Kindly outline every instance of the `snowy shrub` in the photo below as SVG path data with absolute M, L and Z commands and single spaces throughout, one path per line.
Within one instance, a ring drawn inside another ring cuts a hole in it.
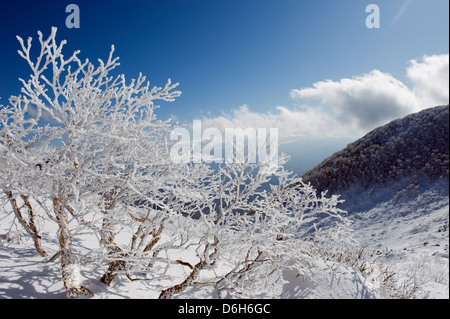
M 284 170 L 285 157 L 281 155 L 278 169 L 268 176 L 264 163 L 225 163 L 215 169 L 205 164 L 178 164 L 171 161 L 169 135 L 175 124 L 156 119 L 156 100 L 171 102 L 181 94 L 169 80 L 164 87 L 151 87 L 143 75 L 127 83 L 124 74 L 114 77 L 109 74 L 119 65 L 118 58 L 113 58 L 114 46 L 106 62 L 99 59 L 97 67 L 88 60 L 80 60 L 78 50 L 67 58 L 61 53 L 66 42 L 56 43 L 56 27 L 47 39 L 38 31 L 41 48 L 36 57 L 32 57 L 31 38 L 25 42 L 18 36 L 21 47 L 19 53 L 33 70 L 28 81 L 22 80 L 22 95 L 10 97 L 9 104 L 0 110 L 0 185 L 5 203 L 3 213 L 12 215 L 33 239 L 37 252 L 44 257 L 49 255 L 41 240 L 43 235 L 36 223 L 36 210 L 45 222 L 56 226 L 58 250 L 49 260 L 60 259 L 62 278 L 68 296 L 92 295 L 91 291 L 81 285 L 80 269 L 89 264 L 105 271 L 99 280 L 109 286 L 117 276 L 125 276 L 132 280 L 161 280 L 167 283 L 159 298 L 170 298 L 193 287 L 204 287 L 214 290 L 218 297 L 251 297 L 263 291 L 270 293 L 272 297 L 281 296 L 284 270 L 307 271 L 322 256 L 312 253 L 320 243 L 311 239 L 322 228 L 332 224 L 344 231 L 347 225 L 344 212 L 336 208 L 339 201 L 337 197 L 320 195 L 308 184 Z M 338 233 L 330 232 L 324 237 L 342 245 L 349 237 L 332 238 Z

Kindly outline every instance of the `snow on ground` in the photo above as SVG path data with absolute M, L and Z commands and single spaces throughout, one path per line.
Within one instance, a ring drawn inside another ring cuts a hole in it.
M 64 298 L 65 294 L 63 285 L 60 279 L 59 268 L 57 264 L 43 262 L 43 258 L 36 253 L 32 244 L 27 241 L 26 245 L 0 245 L 0 298 L 29 299 L 33 298 L 45 299 Z
M 349 217 L 354 221 L 355 237 L 367 252 L 372 252 L 376 258 L 376 263 L 382 264 L 392 276 L 398 289 L 392 297 L 416 298 L 449 299 L 449 200 L 448 195 L 442 194 L 439 184 L 434 185 L 416 197 L 403 200 L 395 198 L 389 201 L 380 203 L 368 210 L 353 214 Z
M 418 196 L 400 201 L 394 199 L 379 203 L 365 211 L 350 213 L 349 218 L 353 220 L 354 237 L 365 250 L 357 265 L 341 264 L 333 260 L 325 261 L 309 275 L 299 276 L 297 272 L 285 271 L 282 297 L 293 299 L 344 299 L 367 298 L 449 298 L 449 199 L 447 195 L 439 194 L 432 188 Z M 59 260 L 50 262 L 36 254 L 31 240 L 25 234 L 20 237 L 0 235 L 0 298 L 23 298 L 28 299 L 65 298 L 65 292 L 62 284 Z M 170 281 L 169 277 L 156 280 L 142 280 L 130 281 L 126 276 L 119 276 L 109 288 L 98 280 L 106 269 L 105 265 L 94 264 L 89 266 L 83 265 L 80 270 L 80 283 L 95 293 L 95 298 L 103 299 L 124 298 L 157 298 L 162 290 L 178 282 Z M 193 287 L 177 297 L 202 299 L 217 298 L 214 289 L 206 287 Z M 43 243 L 50 255 L 57 252 L 56 234 L 46 231 L 44 238 L 49 240 Z M 186 276 L 186 268 L 173 268 L 171 275 L 181 278 Z M 265 291 L 255 293 L 255 298 L 268 298 Z M 7 234 L 7 229 L 1 228 L 0 234 Z M 364 270 L 359 266 L 364 262 L 366 266 Z M 8 224 L 2 219 L 2 226 Z
M 49 262 L 36 254 L 31 242 L 27 241 L 20 244 L 2 242 L 0 246 L 0 299 L 18 298 L 23 299 L 54 299 L 65 298 L 65 293 L 61 278 L 58 262 Z M 309 277 L 302 277 L 293 272 L 285 272 L 284 278 L 287 282 L 284 286 L 283 298 L 294 299 L 348 299 L 375 298 L 374 293 L 369 290 L 364 283 L 365 279 L 356 271 L 343 265 L 333 269 L 332 263 L 325 263 Z M 154 281 L 131 281 L 124 276 L 117 278 L 109 288 L 97 280 L 102 275 L 101 268 L 95 270 L 84 268 L 80 271 L 80 282 L 95 294 L 94 298 L 103 299 L 120 299 L 124 298 L 141 299 L 152 299 L 157 298 L 162 290 L 168 287 L 169 283 L 162 280 Z M 216 297 L 213 288 L 209 289 L 193 287 L 189 289 L 180 298 L 210 299 Z M 262 291 L 256 298 L 265 298 L 268 297 Z
M 376 294 L 365 284 L 366 280 L 354 269 L 341 265 L 335 267 L 331 264 L 325 264 L 320 268 L 315 270 L 314 278 L 295 277 L 294 273 L 285 274 L 285 278 L 290 282 L 285 285 L 285 297 L 296 299 L 365 299 L 376 298 Z

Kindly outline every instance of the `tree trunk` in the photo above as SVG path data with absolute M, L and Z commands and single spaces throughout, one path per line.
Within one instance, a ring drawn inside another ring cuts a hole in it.
M 108 255 L 112 256 L 113 259 L 109 262 L 109 266 L 106 272 L 100 279 L 101 282 L 110 287 L 111 282 L 117 277 L 119 271 L 125 271 L 127 266 L 125 260 L 115 259 L 119 256 L 126 257 L 122 250 L 114 241 L 114 235 L 110 236 L 105 236 L 102 239 L 106 245 L 108 250 Z
M 23 205 L 27 207 L 29 218 L 28 222 L 23 216 L 16 200 L 13 195 L 11 191 L 5 191 L 11 205 L 14 213 L 19 222 L 26 231 L 31 237 L 34 243 L 35 248 L 37 252 L 38 252 L 40 256 L 44 257 L 48 256 L 47 252 L 43 248 L 41 240 L 41 236 L 39 235 L 34 219 L 34 212 L 28 196 L 23 195 L 21 196 L 25 204 Z
M 68 297 L 73 298 L 77 297 L 80 295 L 85 295 L 92 296 L 93 294 L 86 288 L 79 285 L 78 278 L 74 278 L 74 273 L 77 269 L 78 265 L 74 264 L 73 260 L 72 245 L 72 237 L 68 223 L 67 215 L 61 204 L 61 199 L 55 198 L 53 202 L 56 218 L 59 228 L 59 241 L 61 257 L 62 278 L 66 292 Z
M 105 199 L 105 205 L 107 206 L 102 211 L 105 217 L 103 218 L 101 234 L 101 242 L 103 246 L 107 248 L 108 254 L 111 258 L 108 268 L 106 272 L 100 279 L 101 282 L 110 287 L 111 282 L 117 277 L 119 271 L 123 271 L 126 270 L 126 261 L 116 258 L 125 257 L 125 253 L 123 251 L 115 242 L 115 234 L 109 218 L 110 213 L 109 209 L 112 205 L 114 201 L 112 196 L 113 192 L 112 191 L 104 195 Z
M 206 260 L 202 260 L 194 266 L 192 271 L 190 275 L 181 283 L 172 287 L 169 288 L 162 291 L 159 297 L 159 299 L 170 299 L 172 298 L 174 294 L 176 294 L 180 293 L 193 283 L 198 277 L 199 273 L 207 264 Z
M 193 265 L 192 271 L 186 279 L 181 283 L 164 290 L 160 293 L 159 299 L 171 299 L 174 294 L 180 293 L 195 282 L 199 276 L 200 271 L 210 264 L 214 264 L 217 257 L 217 248 L 219 241 L 217 237 L 218 236 L 214 236 L 214 243 L 210 244 L 207 244 L 204 250 L 204 259 L 201 259 L 194 267 Z M 209 250 L 212 246 L 213 250 L 209 255 Z M 208 263 L 206 259 L 209 259 Z
M 101 282 L 108 286 L 110 286 L 111 282 L 117 277 L 119 271 L 123 271 L 126 270 L 126 261 L 124 260 L 114 260 L 109 263 L 109 266 L 107 271 L 100 279 Z

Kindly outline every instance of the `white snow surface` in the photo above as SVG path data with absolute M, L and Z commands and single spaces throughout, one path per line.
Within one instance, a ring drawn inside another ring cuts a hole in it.
M 449 299 L 449 212 L 448 182 L 437 181 L 417 196 L 404 199 L 394 196 L 391 200 L 370 203 L 370 196 L 364 193 L 357 197 L 351 199 L 356 202 L 360 199 L 368 201 L 367 206 L 373 206 L 366 211 L 357 212 L 349 215 L 353 222 L 354 236 L 365 249 L 377 256 L 376 262 L 381 264 L 394 274 L 393 279 L 401 291 L 403 297 L 414 298 Z M 379 191 L 372 189 L 372 194 L 381 193 Z
M 0 245 L 0 299 L 56 299 L 67 298 L 61 279 L 60 268 L 58 264 L 44 261 L 35 251 L 29 242 L 18 245 Z M 314 278 L 301 277 L 291 272 L 286 272 L 283 278 L 289 282 L 284 285 L 283 297 L 291 299 L 351 299 L 374 298 L 375 294 L 366 286 L 364 278 L 355 270 L 344 266 L 332 270 L 331 264 L 324 263 L 322 268 L 315 270 Z M 102 271 L 94 272 L 99 277 L 92 277 L 91 272 L 80 270 L 81 283 L 88 288 L 95 294 L 93 298 L 102 299 L 155 299 L 166 286 L 162 280 L 158 282 L 150 281 L 131 281 L 124 277 L 117 277 L 110 288 L 98 281 Z M 194 287 L 179 297 L 185 299 L 208 299 L 216 297 L 213 289 L 201 289 Z M 266 294 L 260 293 L 256 298 L 267 298 Z M 83 275 L 88 273 L 90 277 Z
M 404 201 L 400 204 L 394 200 L 380 203 L 368 211 L 350 213 L 349 217 L 353 222 L 353 236 L 364 251 L 367 270 L 362 272 L 357 266 L 333 261 L 324 261 L 322 265 L 307 275 L 299 275 L 295 272 L 284 271 L 283 298 L 298 299 L 350 299 L 373 298 L 420 298 L 449 299 L 449 256 L 448 252 L 449 240 L 449 196 L 440 196 L 433 186 L 421 195 Z M 27 299 L 66 298 L 60 272 L 59 261 L 49 262 L 37 254 L 28 235 L 14 236 L 0 236 L 0 298 L 23 298 Z M 85 266 L 81 263 L 78 280 L 95 294 L 94 298 L 105 299 L 119 298 L 150 299 L 157 298 L 162 290 L 171 285 L 169 280 L 143 280 L 131 281 L 125 276 L 118 276 L 109 288 L 98 280 L 106 268 L 96 265 Z M 201 299 L 216 298 L 215 290 L 202 287 L 191 287 L 179 298 Z M 55 229 L 49 229 L 44 244 L 50 254 L 57 252 Z M 181 267 L 174 268 L 169 276 L 186 275 Z M 255 298 L 268 298 L 265 292 L 255 293 Z M 0 229 L 0 234 L 6 234 L 6 229 Z M 84 244 L 89 245 L 87 237 Z M 1 225 L 8 225 L 3 220 Z

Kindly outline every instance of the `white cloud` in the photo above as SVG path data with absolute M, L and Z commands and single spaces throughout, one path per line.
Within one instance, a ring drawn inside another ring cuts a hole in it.
M 310 107 L 306 107 L 292 110 L 282 106 L 277 106 L 275 114 L 271 112 L 263 113 L 252 111 L 247 105 L 243 105 L 236 109 L 232 110 L 231 114 L 221 116 L 212 118 L 204 118 L 202 122 L 202 128 L 214 127 L 224 131 L 225 128 L 246 128 L 251 127 L 256 128 L 278 128 L 278 133 L 280 138 L 280 142 L 288 142 L 302 136 L 321 137 L 346 137 L 350 131 L 352 136 L 358 132 L 352 132 L 353 126 L 340 122 L 325 112 Z
M 359 137 L 376 127 L 398 118 L 425 108 L 449 103 L 449 54 L 444 55 L 425 56 L 420 61 L 412 60 L 406 70 L 406 74 L 411 83 L 411 88 L 388 73 L 374 70 L 367 74 L 337 81 L 326 80 L 314 83 L 311 88 L 295 89 L 291 91 L 290 95 L 300 106 L 291 109 L 283 106 L 277 106 L 274 113 L 270 112 L 263 113 L 252 111 L 246 104 L 226 115 L 203 119 L 202 127 L 214 127 L 222 129 L 230 127 L 278 128 L 281 141 L 292 140 L 299 137 Z
M 291 91 L 291 97 L 300 101 L 316 100 L 320 101 L 322 107 L 329 113 L 333 114 L 336 119 L 343 123 L 352 123 L 362 129 L 375 126 L 406 113 L 410 110 L 411 106 L 416 104 L 414 93 L 400 81 L 396 79 L 389 74 L 375 70 L 362 76 L 357 76 L 350 79 L 342 79 L 336 82 L 328 80 L 315 83 L 312 88 L 308 88 Z
M 412 81 L 414 93 L 418 99 L 420 104 L 425 105 L 429 105 L 448 104 L 449 98 L 449 54 L 444 55 L 423 56 L 422 61 L 412 60 L 407 70 L 407 76 Z

